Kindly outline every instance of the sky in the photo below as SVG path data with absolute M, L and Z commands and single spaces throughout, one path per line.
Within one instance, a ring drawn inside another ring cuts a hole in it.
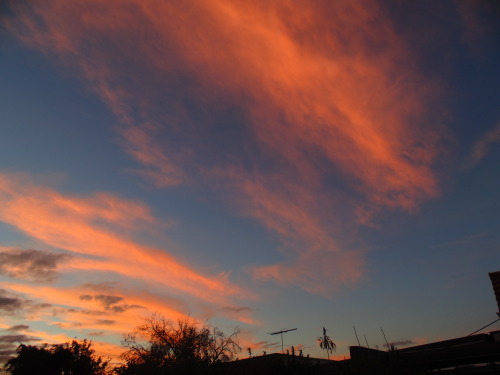
M 297 327 L 283 336 L 285 349 L 293 346 L 314 357 L 326 357 L 316 342 L 324 326 L 337 346 L 335 358 L 348 358 L 350 345 L 358 345 L 354 328 L 362 345 L 384 348 L 383 330 L 389 342 L 401 347 L 464 336 L 495 320 L 498 309 L 487 273 L 500 270 L 500 25 L 500 8 L 495 1 L 269 1 L 45 0 L 3 0 L 0 9 L 0 358 L 14 354 L 17 344 L 61 343 L 75 338 L 92 340 L 99 353 L 117 359 L 122 338 L 154 312 L 174 321 L 188 318 L 218 326 L 228 334 L 238 327 L 240 345 L 256 354 L 281 351 L 280 337 L 268 333 Z

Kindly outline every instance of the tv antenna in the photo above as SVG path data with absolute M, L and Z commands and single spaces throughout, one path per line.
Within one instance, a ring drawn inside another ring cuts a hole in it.
M 283 333 L 286 333 L 292 331 L 297 330 L 297 328 L 292 328 L 294 329 L 289 329 L 277 331 L 275 332 L 269 333 L 267 334 L 274 335 L 280 334 L 281 338 L 282 350 L 282 355 L 283 353 Z

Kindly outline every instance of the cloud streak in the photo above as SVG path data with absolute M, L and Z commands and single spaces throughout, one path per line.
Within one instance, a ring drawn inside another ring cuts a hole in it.
M 210 187 L 225 197 L 227 191 L 234 209 L 257 220 L 283 241 L 284 263 L 259 267 L 254 273 L 255 277 L 299 285 L 312 292 L 327 293 L 323 285 L 353 284 L 360 279 L 364 265 L 361 253 L 343 233 L 341 218 L 368 225 L 373 224 L 373 217 L 384 210 L 416 211 L 420 202 L 439 195 L 439 183 L 432 166 L 441 153 L 440 143 L 446 133 L 427 110 L 440 94 L 440 89 L 420 74 L 413 60 L 411 49 L 396 32 L 381 3 L 370 1 L 334 2 L 329 1 L 303 2 L 299 6 L 285 1 L 244 3 L 224 0 L 188 3 L 129 0 L 123 1 L 25 1 L 21 0 L 12 5 L 14 15 L 7 23 L 7 28 L 28 44 L 45 52 L 70 69 L 78 72 L 121 121 L 116 131 L 122 136 L 124 150 L 142 166 L 140 173 L 162 188 L 186 184 L 191 187 Z M 198 282 L 225 293 L 222 283 L 199 279 L 193 274 L 184 280 L 184 268 L 172 267 L 191 294 Z M 114 271 L 130 273 L 117 257 Z
M 5 324 L 19 323 L 22 319 L 50 325 L 49 331 L 75 332 L 71 337 L 105 332 L 110 342 L 99 342 L 105 353 L 119 353 L 119 348 L 111 342 L 137 325 L 140 317 L 156 311 L 174 320 L 186 318 L 194 307 L 218 312 L 218 316 L 252 324 L 251 311 L 219 310 L 218 306 L 237 306 L 236 302 L 242 299 L 253 298 L 252 294 L 232 283 L 226 274 L 207 276 L 168 254 L 166 250 L 142 245 L 130 238 L 130 234 L 140 230 L 144 222 L 150 227 L 161 225 L 150 214 L 147 206 L 106 194 L 87 196 L 64 195 L 51 188 L 39 185 L 27 175 L 0 174 L 0 220 L 16 228 L 28 236 L 67 254 L 43 251 L 4 248 L 0 254 L 3 260 L 1 271 L 12 278 L 11 282 L 3 281 L 0 291 L 0 310 Z M 87 280 L 96 276 L 104 282 L 78 284 L 78 280 Z M 52 342 L 66 336 L 46 336 Z M 17 329 L 22 330 L 24 326 L 18 324 Z
M 118 233 L 117 228 L 130 228 L 132 223 L 144 221 L 151 223 L 155 220 L 148 214 L 145 206 L 132 202 L 128 202 L 109 195 L 98 195 L 87 199 L 83 198 L 64 196 L 52 190 L 34 185 L 27 178 L 11 175 L 0 175 L 0 202 L 4 208 L 0 214 L 0 220 L 16 227 L 28 235 L 38 239 L 53 247 L 61 248 L 84 257 L 75 258 L 68 264 L 70 268 L 112 272 L 170 288 L 174 291 L 180 291 L 204 300 L 210 299 L 222 301 L 243 291 L 233 285 L 223 276 L 207 277 L 184 265 L 162 250 L 140 245 Z M 115 231 L 103 228 L 114 227 Z

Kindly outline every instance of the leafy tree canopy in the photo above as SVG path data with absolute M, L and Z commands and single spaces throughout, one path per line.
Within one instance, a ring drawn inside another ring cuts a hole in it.
M 104 375 L 109 373 L 108 360 L 103 360 L 102 357 L 96 355 L 94 350 L 91 348 L 92 342 L 87 340 L 79 341 L 74 340 L 63 344 L 35 346 L 21 344 L 17 349 L 17 356 L 9 360 L 5 366 L 5 370 L 12 375 L 31 375 L 35 374 L 44 375 Z
M 175 323 L 159 315 L 155 315 L 145 319 L 144 324 L 140 326 L 123 341 L 126 351 L 122 356 L 127 363 L 116 371 L 122 375 L 137 375 L 142 374 L 161 375 L 172 374 L 177 375 L 206 373 L 218 363 L 230 361 L 240 349 L 236 339 L 239 331 L 235 330 L 231 335 L 227 336 L 218 328 L 205 324 L 201 326 L 190 320 L 181 320 Z

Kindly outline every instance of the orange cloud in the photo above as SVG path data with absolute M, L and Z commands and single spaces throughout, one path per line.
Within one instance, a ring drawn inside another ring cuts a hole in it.
M 7 27 L 28 44 L 54 56 L 65 65 L 78 71 L 121 121 L 118 131 L 123 137 L 125 150 L 145 168 L 142 173 L 160 187 L 189 183 L 219 187 L 220 180 L 243 211 L 283 238 L 289 260 L 285 264 L 260 268 L 255 274 L 261 277 L 293 282 L 309 290 L 323 292 L 320 281 L 325 277 L 338 283 L 359 281 L 363 263 L 359 252 L 348 250 L 340 237 L 343 216 L 367 225 L 373 222 L 372 213 L 385 209 L 415 210 L 420 202 L 439 194 L 438 182 L 432 166 L 439 154 L 443 129 L 427 110 L 439 95 L 439 88 L 420 74 L 413 60 L 411 50 L 395 31 L 381 4 L 372 1 L 326 2 L 251 1 L 245 3 L 227 0 L 187 3 L 140 0 L 42 1 L 18 1 L 13 5 L 14 15 L 8 22 Z M 199 282 L 221 292 L 223 283 L 206 280 L 188 272 L 186 287 L 193 294 Z M 243 118 L 244 125 L 230 123 L 219 126 L 219 118 L 226 108 L 236 108 Z M 137 249 L 102 233 L 93 233 L 88 232 L 77 240 L 87 240 L 97 234 L 112 249 L 127 246 L 133 254 Z M 55 241 L 51 236 L 51 244 L 68 246 L 75 238 Z M 116 258 L 116 272 L 132 272 Z M 181 280 L 184 274 L 182 267 L 175 266 L 173 274 Z M 233 136 L 233 129 L 244 132 L 242 139 Z M 200 119 L 190 112 L 190 106 L 201 112 Z M 154 269 L 154 261 L 141 257 Z M 322 267 L 317 277 L 313 276 L 318 265 Z
M 274 279 L 284 284 L 291 283 L 311 292 L 328 295 L 337 290 L 338 286 L 353 284 L 360 280 L 364 267 L 364 262 L 360 252 L 353 250 L 348 251 L 332 237 L 338 234 L 327 226 L 323 220 L 325 207 L 321 196 L 312 197 L 310 191 L 299 186 L 291 184 L 270 190 L 268 186 L 257 179 L 253 181 L 241 179 L 236 191 L 245 195 L 248 199 L 241 205 L 246 215 L 256 218 L 263 223 L 266 227 L 280 235 L 284 240 L 285 246 L 284 251 L 294 253 L 294 260 L 277 265 L 256 267 L 251 271 L 257 279 Z M 334 222 L 333 218 L 330 223 Z
M 210 277 L 204 276 L 178 261 L 164 251 L 140 245 L 109 229 L 105 229 L 108 224 L 129 229 L 132 222 L 144 220 L 150 223 L 154 221 L 145 206 L 106 195 L 97 195 L 86 200 L 76 197 L 64 196 L 50 189 L 35 186 L 26 178 L 5 174 L 0 176 L 0 199 L 3 209 L 0 213 L 0 220 L 16 227 L 28 235 L 38 239 L 51 246 L 86 256 L 72 261 L 72 266 L 118 273 L 157 285 L 162 285 L 176 292 L 187 293 L 203 300 L 218 301 L 227 301 L 228 297 L 244 293 L 239 287 L 231 284 L 225 275 Z
M 42 342 L 55 343 L 67 342 L 75 338 L 81 339 L 86 338 L 92 340 L 99 355 L 107 356 L 119 361 L 119 356 L 123 351 L 119 343 L 124 334 L 132 332 L 139 325 L 143 323 L 142 319 L 154 313 L 160 314 L 170 320 L 175 321 L 188 319 L 201 325 L 204 321 L 196 319 L 177 309 L 183 305 L 177 301 L 169 300 L 142 290 L 121 290 L 117 287 L 93 285 L 81 285 L 76 287 L 31 285 L 5 282 L 1 285 L 10 291 L 10 295 L 43 307 L 29 313 L 30 335 Z M 12 324 L 4 324 L 0 320 L 0 328 L 9 328 Z M 40 323 L 48 327 L 44 330 L 40 330 Z M 13 322 L 19 322 L 20 313 Z M 8 318 L 3 318 L 8 323 Z
M 313 149 L 359 182 L 359 188 L 371 199 L 382 205 L 412 208 L 416 201 L 436 194 L 436 181 L 429 164 L 438 154 L 436 124 L 424 124 L 425 106 L 433 97 L 435 88 L 415 71 L 410 51 L 398 37 L 378 4 L 362 1 L 343 3 L 304 3 L 298 13 L 295 5 L 284 2 L 242 4 L 231 1 L 216 1 L 208 3 L 184 4 L 129 0 L 125 2 L 109 1 L 74 2 L 70 5 L 63 1 L 55 0 L 48 2 L 19 2 L 17 23 L 10 24 L 28 43 L 56 54 L 65 61 L 80 67 L 87 78 L 113 107 L 122 107 L 131 100 L 139 100 L 139 108 L 145 110 L 152 105 L 158 86 L 144 87 L 150 80 L 167 80 L 174 72 L 193 75 L 201 86 L 193 92 L 204 96 L 205 90 L 216 89 L 225 95 L 246 96 L 252 103 L 245 110 L 251 114 L 255 133 L 259 140 L 294 165 Z M 165 161 L 163 152 L 146 153 L 149 140 L 143 140 L 142 147 L 137 144 L 129 152 L 145 165 Z M 151 67 L 148 72 L 137 77 L 125 77 L 127 69 Z M 116 87 L 114 96 L 102 87 L 105 83 Z M 130 64 L 116 70 L 118 59 L 124 59 Z M 85 59 L 75 57 L 76 51 L 84 53 Z
M 131 127 L 122 131 L 122 135 L 125 141 L 125 147 L 128 153 L 143 165 L 147 169 L 138 172 L 147 177 L 154 182 L 157 187 L 162 188 L 181 184 L 184 178 L 183 174 L 175 164 L 169 160 L 158 143 L 154 141 L 151 134 L 155 127 L 148 125 Z
M 4 283 L 5 287 L 14 292 L 20 293 L 30 299 L 48 305 L 44 310 L 40 309 L 36 314 L 32 314 L 31 320 L 54 321 L 51 317 L 56 316 L 57 326 L 66 329 L 84 330 L 84 332 L 103 330 L 112 335 L 121 335 L 132 330 L 141 322 L 141 318 L 149 315 L 155 311 L 175 321 L 186 318 L 186 314 L 169 305 L 172 302 L 142 291 L 140 292 L 127 291 L 126 294 L 117 290 L 111 295 L 104 295 L 93 292 L 84 287 L 60 287 L 36 286 L 14 283 Z M 105 297 L 117 300 L 106 306 L 99 297 Z

